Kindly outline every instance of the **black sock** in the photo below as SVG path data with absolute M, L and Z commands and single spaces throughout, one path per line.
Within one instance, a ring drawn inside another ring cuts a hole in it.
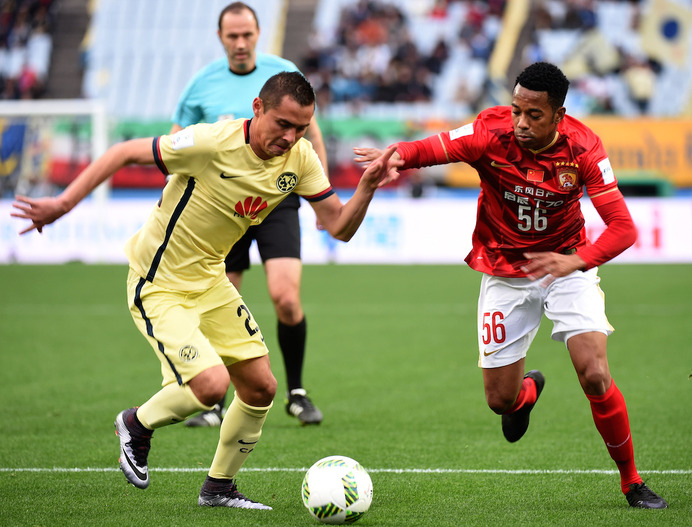
M 306 333 L 306 320 L 304 316 L 302 321 L 294 326 L 286 325 L 279 321 L 277 325 L 278 331 L 278 341 L 283 357 L 287 380 L 288 391 L 296 389 L 302 388 L 302 371 L 305 353 Z
M 130 419 L 126 419 L 126 424 L 128 428 L 129 428 L 140 436 L 145 437 L 151 437 L 154 431 L 147 428 L 139 421 L 136 411 L 131 414 Z
M 208 475 L 207 476 L 202 488 L 206 492 L 213 494 L 217 494 L 228 490 L 233 483 L 233 479 L 222 479 L 214 478 Z

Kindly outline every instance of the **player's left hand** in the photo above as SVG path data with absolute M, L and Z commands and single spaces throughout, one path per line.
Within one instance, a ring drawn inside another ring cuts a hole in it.
M 547 277 L 552 277 L 551 282 L 554 278 L 566 276 L 577 270 L 584 268 L 586 264 L 582 258 L 576 254 L 567 255 L 554 252 L 528 252 L 523 255 L 530 261 L 520 269 L 525 273 L 530 280 L 537 280 Z

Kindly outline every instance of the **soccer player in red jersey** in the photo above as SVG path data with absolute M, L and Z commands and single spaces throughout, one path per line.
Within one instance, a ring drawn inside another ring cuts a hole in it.
M 570 83 L 559 68 L 544 62 L 529 65 L 516 79 L 511 106 L 492 107 L 480 113 L 473 123 L 417 141 L 399 143 L 389 165 L 404 169 L 465 161 L 478 171 L 481 186 L 472 249 L 466 260 L 470 267 L 483 273 L 478 308 L 479 365 L 482 369 L 488 407 L 501 416 L 502 430 L 508 442 L 518 441 L 528 429 L 530 413 L 546 382 L 540 370 L 524 371 L 526 354 L 544 314 L 553 322 L 552 339 L 564 342 L 592 411 L 595 424 L 620 472 L 622 490 L 632 508 L 667 508 L 667 502 L 644 484 L 636 469 L 625 400 L 611 377 L 607 357 L 607 338 L 613 330 L 607 319 L 596 268 L 630 247 L 636 241 L 636 230 L 599 137 L 581 122 L 567 115 L 563 105 Z M 593 244 L 587 239 L 580 204 L 584 188 L 607 227 Z M 382 154 L 378 149 L 356 148 L 356 161 L 369 162 Z

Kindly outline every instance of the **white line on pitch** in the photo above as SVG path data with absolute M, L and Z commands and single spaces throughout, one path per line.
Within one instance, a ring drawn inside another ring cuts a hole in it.
M 618 470 L 594 469 L 473 469 L 418 469 L 414 468 L 402 469 L 380 468 L 366 468 L 371 473 L 418 474 L 535 474 L 539 475 L 564 474 L 617 474 Z M 0 467 L 0 472 L 39 472 L 58 473 L 107 472 L 119 472 L 120 468 L 114 467 L 101 468 L 97 467 L 56 467 L 48 468 L 32 467 L 16 468 Z M 173 473 L 208 472 L 209 468 L 199 467 L 186 468 L 164 467 L 150 467 L 150 472 L 169 472 Z M 308 467 L 292 468 L 268 467 L 266 468 L 244 468 L 240 471 L 249 472 L 305 472 Z M 687 475 L 692 474 L 692 469 L 674 469 L 670 470 L 639 470 L 640 473 L 651 474 L 680 475 Z

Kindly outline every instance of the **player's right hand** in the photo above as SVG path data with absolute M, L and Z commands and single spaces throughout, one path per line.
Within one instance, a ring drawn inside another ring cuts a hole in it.
M 396 154 L 397 145 L 391 145 L 386 149 L 381 151 L 377 149 L 357 149 L 372 151 L 367 153 L 368 157 L 375 152 L 379 154 L 367 164 L 362 178 L 370 182 L 375 188 L 379 188 L 397 180 L 399 176 L 398 167 L 404 163 L 401 160 L 393 159 Z
M 24 196 L 17 195 L 12 206 L 20 212 L 13 212 L 9 215 L 16 218 L 27 219 L 33 222 L 31 226 L 19 232 L 20 235 L 27 233 L 35 229 L 41 233 L 44 226 L 54 222 L 68 211 L 59 199 L 55 197 L 48 197 L 35 199 Z
M 383 155 L 386 151 L 381 149 L 366 147 L 354 147 L 353 150 L 357 157 L 353 158 L 356 163 L 364 163 L 366 166 L 376 159 Z M 398 153 L 394 152 L 388 162 L 391 167 L 399 168 L 404 165 Z

